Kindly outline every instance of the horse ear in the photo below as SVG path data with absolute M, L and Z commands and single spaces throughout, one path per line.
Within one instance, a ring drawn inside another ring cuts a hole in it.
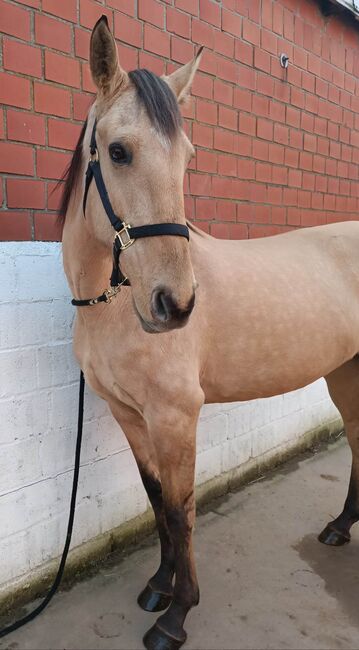
M 168 76 L 164 77 L 165 81 L 167 82 L 177 98 L 178 103 L 181 103 L 185 101 L 189 94 L 192 82 L 200 62 L 203 50 L 203 45 L 198 51 L 195 57 L 189 62 Z
M 93 80 L 99 92 L 106 96 L 110 95 L 127 80 L 127 73 L 120 67 L 118 59 L 116 43 L 108 25 L 107 17 L 104 14 L 97 22 L 94 27 L 91 35 L 90 46 L 90 67 Z

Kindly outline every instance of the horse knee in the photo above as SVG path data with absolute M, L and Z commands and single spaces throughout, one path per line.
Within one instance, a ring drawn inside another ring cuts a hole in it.
M 174 432 L 185 431 L 193 428 L 193 423 L 197 421 L 200 410 L 204 402 L 204 393 L 200 386 L 195 387 L 185 386 L 180 386 L 173 390 L 169 387 L 156 391 L 156 399 L 149 399 L 144 416 L 149 430 L 155 435 L 156 431 L 164 432 L 162 431 Z M 160 398 L 157 392 L 160 391 Z

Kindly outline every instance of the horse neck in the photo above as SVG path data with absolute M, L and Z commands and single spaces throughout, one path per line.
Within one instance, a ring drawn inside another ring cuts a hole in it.
M 110 250 L 96 240 L 87 227 L 82 211 L 82 202 L 75 199 L 69 207 L 64 226 L 63 235 L 63 258 L 65 271 L 72 294 L 76 299 L 84 299 L 96 297 L 108 288 L 111 271 L 112 255 Z

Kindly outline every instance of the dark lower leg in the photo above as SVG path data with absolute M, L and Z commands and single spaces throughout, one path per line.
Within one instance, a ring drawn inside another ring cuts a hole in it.
M 349 486 L 348 495 L 345 502 L 343 511 L 336 519 L 329 523 L 318 537 L 319 541 L 328 545 L 339 546 L 350 542 L 350 530 L 353 524 L 359 521 L 359 502 L 358 479 L 358 474 L 353 462 Z
M 175 557 L 176 579 L 173 598 L 173 602 L 169 611 L 161 618 L 170 621 L 172 626 L 182 628 L 186 615 L 191 608 L 199 604 L 199 591 L 194 564 L 192 538 L 192 530 L 193 524 L 191 520 L 194 516 L 194 496 L 192 492 L 190 499 L 190 512 L 189 514 L 186 507 L 182 509 L 176 508 L 167 510 L 167 520 L 172 538 L 175 542 Z
M 167 524 L 174 544 L 176 579 L 172 601 L 167 611 L 159 618 L 154 627 L 149 630 L 144 639 L 145 647 L 151 650 L 164 647 L 174 649 L 179 647 L 186 641 L 186 634 L 183 628 L 184 622 L 189 610 L 199 602 L 199 591 L 194 563 L 192 543 L 192 532 L 194 516 L 194 497 L 192 493 L 183 507 L 166 507 Z
M 358 355 L 328 375 L 326 379 L 330 395 L 342 416 L 347 437 L 352 453 L 352 468 L 347 498 L 345 502 L 343 512 L 333 521 L 329 523 L 319 536 L 319 541 L 328 545 L 339 546 L 349 542 L 351 526 L 359 520 L 359 404 L 358 400 L 359 392 L 359 358 Z
M 131 408 L 117 402 L 112 402 L 110 406 L 114 416 L 122 427 L 125 433 L 134 454 L 140 473 L 145 488 L 154 511 L 161 544 L 161 561 L 159 569 L 151 579 L 138 599 L 140 606 L 147 611 L 160 611 L 167 608 L 171 601 L 173 589 L 172 584 L 174 569 L 174 552 L 167 526 L 164 511 L 161 486 L 157 463 L 157 455 L 152 441 L 149 435 L 147 426 L 143 418 Z
M 161 554 L 160 565 L 156 573 L 152 576 L 143 592 L 139 596 L 138 601 L 139 605 L 147 611 L 160 611 L 167 608 L 172 599 L 173 592 L 173 588 L 172 584 L 174 572 L 174 550 L 167 524 L 163 502 L 162 493 L 162 489 L 160 481 L 155 475 L 143 469 L 140 469 L 142 480 L 152 506 L 154 512 L 160 540 Z
M 201 390 L 196 391 L 192 389 L 187 400 L 185 392 L 181 392 L 181 408 L 177 407 L 172 397 L 163 401 L 163 408 L 148 413 L 149 431 L 154 442 L 161 484 L 166 521 L 174 552 L 175 582 L 172 601 L 168 609 L 145 635 L 143 641 L 147 650 L 177 650 L 185 641 L 187 636 L 183 627 L 186 616 L 191 608 L 199 603 L 199 592 L 192 545 L 192 534 L 195 518 L 194 482 L 195 474 L 196 442 L 196 430 L 200 407 L 203 402 L 203 394 Z

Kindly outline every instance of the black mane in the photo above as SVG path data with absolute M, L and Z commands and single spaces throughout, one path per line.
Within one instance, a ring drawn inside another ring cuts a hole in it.
M 145 108 L 149 118 L 158 131 L 168 138 L 172 139 L 181 126 L 182 122 L 178 104 L 174 94 L 166 82 L 153 73 L 145 69 L 139 69 L 128 73 L 129 78 L 135 87 L 137 92 L 137 96 L 140 102 Z M 61 180 L 65 180 L 59 211 L 59 216 L 64 219 L 69 205 L 70 199 L 73 189 L 76 184 L 82 161 L 82 147 L 87 124 L 87 119 L 82 128 L 72 159 Z
M 58 212 L 60 218 L 65 219 L 66 214 L 69 204 L 72 191 L 76 184 L 82 160 L 82 147 L 87 124 L 87 118 L 82 127 L 78 141 L 71 160 L 60 181 L 65 181 L 62 193 L 60 205 Z

